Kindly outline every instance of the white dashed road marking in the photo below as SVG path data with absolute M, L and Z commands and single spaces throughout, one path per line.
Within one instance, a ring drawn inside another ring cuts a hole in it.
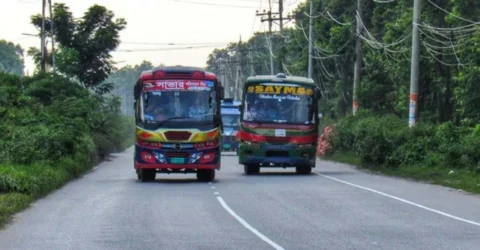
M 235 213 L 225 202 L 222 198 L 223 197 L 217 197 L 217 199 L 225 210 L 231 215 L 245 227 L 261 239 L 273 247 L 274 249 L 279 250 L 284 250 L 284 248 L 277 244 L 261 233 L 256 229 L 249 224 L 242 218 Z

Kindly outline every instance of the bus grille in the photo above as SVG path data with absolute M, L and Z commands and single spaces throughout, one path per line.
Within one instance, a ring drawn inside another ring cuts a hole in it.
M 266 157 L 289 157 L 289 155 L 287 151 L 266 151 L 265 154 Z
M 164 133 L 167 140 L 180 141 L 184 141 L 189 139 L 191 135 L 191 133 L 187 131 L 169 131 Z
M 290 139 L 289 137 L 281 137 L 269 136 L 265 136 L 265 138 L 266 142 L 271 143 L 289 143 Z
M 165 155 L 169 158 L 176 157 L 180 157 L 185 158 L 189 157 L 190 153 L 188 152 L 166 152 Z

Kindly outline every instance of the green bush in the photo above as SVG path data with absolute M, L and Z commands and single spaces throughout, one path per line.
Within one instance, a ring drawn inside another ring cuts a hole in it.
M 2 142 L 0 146 L 0 163 L 23 164 L 31 164 L 41 161 L 55 162 L 65 157 L 70 158 L 78 155 L 78 148 L 89 148 L 85 152 L 89 165 L 104 158 L 113 152 L 117 152 L 125 149 L 131 141 L 130 137 L 134 132 L 133 121 L 122 116 L 119 109 L 120 105 L 118 98 L 107 98 L 93 95 L 81 86 L 63 77 L 44 74 L 21 78 L 0 72 L 0 102 L 6 107 L 0 111 L 0 118 L 2 122 L 0 128 L 3 132 L 0 136 Z M 92 158 L 91 149 L 94 148 L 96 156 Z M 89 145 L 81 145 L 85 142 Z
M 480 174 L 480 156 L 479 152 L 480 144 L 480 125 L 475 128 L 456 127 L 450 122 L 438 125 L 420 123 L 410 129 L 404 119 L 391 115 L 377 116 L 371 112 L 363 111 L 354 116 L 349 116 L 342 119 L 335 124 L 334 132 L 330 142 L 333 149 L 332 154 L 353 153 L 360 159 L 363 165 L 370 167 L 382 166 L 394 169 L 404 167 L 416 166 L 452 169 L 468 169 Z
M 47 74 L 40 74 L 30 77 L 20 77 L 0 72 L 0 146 L 0 226 L 7 221 L 10 215 L 26 207 L 28 203 L 58 188 L 69 180 L 81 176 L 94 165 L 112 153 L 122 151 L 133 144 L 135 124 L 132 118 L 123 116 L 120 111 L 120 103 L 118 98 L 108 98 L 92 94 L 88 90 L 66 78 Z
M 0 120 L 0 131 L 0 193 L 14 192 L 27 194 L 37 197 L 57 188 L 68 180 L 79 176 L 84 173 L 96 163 L 112 153 L 121 151 L 131 145 L 135 127 L 132 119 L 122 116 L 120 110 L 120 103 L 118 98 L 108 98 L 94 95 L 84 88 L 69 79 L 48 74 L 40 74 L 30 77 L 19 77 L 0 72 Z

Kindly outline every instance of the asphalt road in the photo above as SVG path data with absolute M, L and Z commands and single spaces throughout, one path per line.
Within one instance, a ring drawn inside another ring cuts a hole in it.
M 480 197 L 467 194 L 446 188 L 364 173 L 342 164 L 319 161 L 313 174 L 308 176 L 296 176 L 293 169 L 279 169 L 263 170 L 259 176 L 245 176 L 236 156 L 223 156 L 222 167 L 213 183 L 198 183 L 194 174 L 182 175 L 157 175 L 156 183 L 138 183 L 132 165 L 132 149 L 118 155 L 112 161 L 103 163 L 90 173 L 36 203 L 29 209 L 17 215 L 13 224 L 0 232 L 0 249 L 49 249 L 207 249 L 423 249 L 480 249 Z

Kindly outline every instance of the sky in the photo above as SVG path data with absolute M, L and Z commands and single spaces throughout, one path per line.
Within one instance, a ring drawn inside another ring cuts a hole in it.
M 126 19 L 128 25 L 120 34 L 121 44 L 116 51 L 112 52 L 113 60 L 117 62 L 117 67 L 138 64 L 144 60 L 150 61 L 154 64 L 177 65 L 205 67 L 208 56 L 215 48 L 223 48 L 230 42 L 238 41 L 240 37 L 245 41 L 255 32 L 268 30 L 268 22 L 260 22 L 261 18 L 255 15 L 257 10 L 262 11 L 269 8 L 269 0 L 61 0 L 51 0 L 55 3 L 64 2 L 73 13 L 74 17 L 79 18 L 92 5 L 99 4 L 114 12 L 115 16 Z M 0 38 L 19 44 L 26 50 L 30 47 L 40 47 L 40 38 L 30 36 L 21 33 L 36 34 L 39 32 L 30 24 L 30 16 L 41 13 L 42 0 L 0 0 Z M 284 16 L 294 10 L 303 0 L 284 0 Z M 31 74 L 35 68 L 31 58 L 25 56 L 25 72 Z M 199 44 L 207 47 L 184 50 L 157 50 L 164 48 L 184 48 L 190 46 L 199 46 Z M 278 12 L 278 0 L 272 0 L 272 10 Z M 176 43 L 177 45 L 164 45 L 169 43 Z

